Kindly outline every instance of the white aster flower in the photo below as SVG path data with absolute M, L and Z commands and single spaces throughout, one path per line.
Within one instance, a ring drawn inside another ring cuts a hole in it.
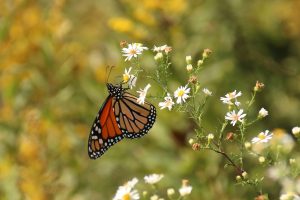
M 114 200 L 136 200 L 140 199 L 140 197 L 138 191 L 134 189 L 135 190 L 130 189 L 132 188 L 126 187 L 121 186 L 117 191 L 113 199 Z
M 131 200 L 136 200 L 140 199 L 140 198 L 139 194 L 137 190 L 133 189 L 136 184 L 137 184 L 138 180 L 137 178 L 133 178 L 133 179 L 127 182 L 123 185 L 119 187 L 113 199 L 114 200 L 122 200 L 126 199 Z
M 163 174 L 150 174 L 152 175 L 145 176 L 144 179 L 146 183 L 151 184 L 155 184 L 159 182 L 164 176 Z
M 238 122 L 236 121 L 243 122 L 243 118 L 247 115 L 245 114 L 243 114 L 243 109 L 240 109 L 237 114 L 235 111 L 236 110 L 230 111 L 232 112 L 227 112 L 227 115 L 226 113 L 225 119 L 232 121 L 230 123 L 234 126 L 236 126 L 234 125 Z
M 187 95 L 190 93 L 190 88 L 188 88 L 187 84 L 186 86 L 182 87 L 184 86 L 180 86 L 174 93 L 174 97 L 178 99 L 177 100 L 176 103 L 179 104 L 183 103 L 181 102 L 185 102 L 185 100 L 191 96 Z
M 209 89 L 205 88 L 202 90 L 204 94 L 208 96 L 212 96 L 212 93 Z
M 169 93 L 168 93 L 166 97 L 164 97 L 165 102 L 164 100 L 164 102 L 160 102 L 159 105 L 160 109 L 169 108 L 167 109 L 171 110 L 173 105 L 175 104 L 172 99 L 172 98 Z
M 131 188 L 135 188 L 133 187 L 138 183 L 138 179 L 137 178 L 133 178 L 133 179 L 124 184 L 123 186 Z
M 170 46 L 164 45 L 162 46 L 157 46 L 159 47 L 155 46 L 154 45 L 153 51 L 156 52 L 160 52 L 165 51 L 165 53 L 169 53 L 167 52 L 171 51 L 172 48 Z
M 262 108 L 261 108 L 258 114 L 259 119 L 260 118 L 263 118 L 267 116 L 268 115 L 268 111 L 266 109 Z
M 288 192 L 290 193 L 281 194 L 280 199 L 281 200 L 300 200 L 300 196 L 299 196 L 292 192 Z
M 269 132 L 269 130 L 267 130 L 264 132 L 259 133 L 257 137 L 255 137 L 252 139 L 252 143 L 266 143 L 270 140 L 272 139 L 273 133 Z
M 131 43 L 133 44 L 128 44 L 128 47 L 122 49 L 123 55 L 124 56 L 126 57 L 125 61 L 130 60 L 131 60 L 133 56 L 134 57 L 136 58 L 138 55 L 142 54 L 143 49 L 144 50 L 147 50 L 148 48 L 141 45 L 143 44 L 137 43 Z
M 137 79 L 137 77 L 132 74 L 130 74 L 130 73 L 132 69 L 132 67 L 131 67 L 127 70 L 125 67 L 125 71 L 123 75 L 123 81 L 124 83 L 128 83 L 128 85 L 132 90 L 132 87 L 135 87 Z
M 188 180 L 183 180 L 182 182 L 182 186 L 179 190 L 179 192 L 182 197 L 186 196 L 190 194 L 192 190 L 192 186 L 189 186 L 188 184 Z
M 241 96 L 243 94 L 240 92 L 237 93 L 235 89 L 234 91 L 229 93 L 224 96 L 226 97 L 221 97 L 220 100 L 225 104 L 233 105 L 232 101 L 233 99 L 235 100 L 234 104 L 237 106 L 241 105 L 239 104 L 241 103 L 237 101 L 237 97 Z
M 141 90 L 136 92 L 139 93 L 139 99 L 138 97 L 137 101 L 139 104 L 144 104 L 144 103 L 147 93 L 148 89 L 152 86 L 149 84 L 143 89 L 139 89 Z

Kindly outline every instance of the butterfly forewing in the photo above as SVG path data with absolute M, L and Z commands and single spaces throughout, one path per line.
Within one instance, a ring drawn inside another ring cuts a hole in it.
M 121 131 L 115 117 L 112 106 L 114 104 L 115 98 L 110 96 L 106 99 L 106 100 L 102 107 L 99 111 L 97 117 L 96 117 L 92 126 L 89 138 L 88 145 L 88 153 L 90 157 L 90 158 L 95 159 L 99 157 L 104 154 L 105 151 L 114 144 L 124 138 L 124 136 Z

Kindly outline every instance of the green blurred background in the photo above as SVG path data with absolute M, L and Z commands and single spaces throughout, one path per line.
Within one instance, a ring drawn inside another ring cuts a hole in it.
M 199 80 L 203 87 L 208 87 L 215 94 L 209 101 L 204 122 L 210 131 L 214 131 L 221 123 L 227 108 L 220 102 L 219 97 L 235 89 L 240 90 L 244 93 L 242 99 L 246 101 L 257 79 L 266 84 L 265 90 L 257 98 L 252 115 L 254 117 L 260 107 L 266 108 L 270 115 L 252 129 L 248 139 L 265 129 L 281 128 L 288 131 L 300 121 L 300 66 L 300 0 L 254 0 L 250 1 L 234 0 L 185 0 L 102 0 L 94 1 L 56 0 L 1 0 L 0 5 L 0 151 L 0 199 L 111 199 L 119 185 L 134 177 L 142 178 L 147 173 L 162 173 L 166 176 L 160 183 L 163 193 L 169 187 L 180 187 L 182 178 L 188 178 L 193 188 L 191 199 L 253 199 L 257 194 L 252 188 L 235 186 L 235 171 L 231 168 L 223 168 L 225 161 L 218 155 L 205 151 L 195 153 L 187 143 L 188 138 L 193 137 L 193 123 L 183 114 L 175 114 L 166 110 L 159 111 L 157 121 L 148 135 L 138 140 L 125 140 L 116 145 L 98 160 L 89 160 L 87 153 L 87 143 L 90 127 L 99 108 L 107 94 L 105 86 L 105 68 L 108 64 L 117 66 L 110 78 L 113 81 L 118 79 L 127 65 L 121 55 L 119 42 L 123 40 L 130 42 L 139 42 L 151 48 L 155 45 L 167 44 L 172 46 L 172 80 L 169 85 L 173 89 L 186 83 L 188 77 L 185 71 L 185 55 L 192 55 L 194 59 L 199 59 L 204 48 L 210 48 L 213 53 L 199 76 Z M 277 199 L 281 188 L 279 183 L 266 181 L 262 189 L 273 199 Z M 154 64 L 152 55 L 149 51 L 142 57 L 142 64 L 149 71 L 153 70 Z M 250 158 L 245 167 L 248 171 L 258 165 L 256 161 Z M 137 84 L 137 89 L 146 85 L 140 78 Z M 263 175 L 266 168 L 254 172 Z M 153 87 L 151 91 L 153 95 L 159 93 Z

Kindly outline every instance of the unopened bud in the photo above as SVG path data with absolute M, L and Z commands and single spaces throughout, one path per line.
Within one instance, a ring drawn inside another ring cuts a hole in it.
M 292 130 L 293 135 L 296 137 L 300 137 L 300 127 L 294 127 Z
M 194 144 L 194 142 L 195 142 L 193 138 L 190 138 L 188 142 L 189 142 L 190 145 Z
M 142 193 L 143 197 L 145 197 L 149 194 L 148 193 L 147 191 L 143 191 Z
M 250 149 L 251 147 L 251 143 L 249 142 L 245 142 L 245 144 L 244 145 L 246 149 Z
M 236 181 L 239 182 L 242 180 L 241 176 L 239 175 L 236 176 Z
M 290 159 L 289 160 L 290 165 L 292 165 L 296 163 L 296 160 L 292 158 Z
M 265 157 L 261 156 L 260 156 L 258 160 L 259 160 L 260 163 L 264 163 L 265 161 Z
M 163 54 L 160 52 L 158 52 L 154 57 L 155 60 L 157 61 L 162 59 L 163 58 Z
M 258 114 L 258 118 L 263 118 L 267 116 L 268 115 L 268 111 L 266 109 L 262 108 L 261 108 Z
M 186 67 L 187 71 L 189 72 L 193 70 L 193 68 L 192 64 L 188 64 Z
M 246 171 L 245 170 L 242 174 L 242 177 L 245 179 L 249 178 L 248 177 L 248 175 Z
M 169 197 L 174 195 L 175 194 L 175 190 L 172 188 L 170 188 L 167 190 L 167 194 Z
M 198 60 L 197 65 L 197 67 L 199 67 L 203 64 L 203 60 Z
M 209 141 L 214 139 L 214 135 L 211 133 L 210 134 L 209 133 L 207 137 Z
M 191 64 L 192 60 L 192 57 L 190 56 L 186 56 L 186 62 L 187 64 Z

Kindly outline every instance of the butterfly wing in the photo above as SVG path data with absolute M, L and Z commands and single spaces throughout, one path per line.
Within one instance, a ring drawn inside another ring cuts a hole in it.
M 122 99 L 117 100 L 113 106 L 116 120 L 119 125 L 121 131 L 125 137 L 130 138 L 134 138 L 141 137 L 146 134 L 147 134 L 150 129 L 153 125 L 155 121 L 156 117 L 156 111 L 155 107 L 151 104 L 146 101 L 143 105 L 137 104 L 137 97 L 129 93 L 125 92 Z
M 88 143 L 88 152 L 89 156 L 91 159 L 95 159 L 103 155 L 106 150 L 113 145 L 124 138 L 124 135 L 120 129 L 115 116 L 113 109 L 113 105 L 115 104 L 115 97 L 113 97 L 109 95 L 100 109 L 97 116 L 94 121 L 93 125 L 91 129 L 89 138 Z

